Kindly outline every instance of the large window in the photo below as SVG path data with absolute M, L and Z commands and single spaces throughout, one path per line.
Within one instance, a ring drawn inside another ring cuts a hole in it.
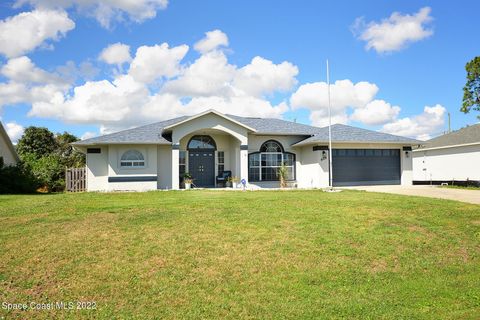
M 295 180 L 295 154 L 283 151 L 283 148 L 281 144 L 273 140 L 269 140 L 262 145 L 259 152 L 249 154 L 249 181 L 276 181 L 280 180 L 279 174 L 279 170 L 283 163 L 287 170 L 287 180 Z
M 142 153 L 136 150 L 128 150 L 123 154 L 121 158 L 120 165 L 122 167 L 132 167 L 136 168 L 145 166 L 145 162 L 144 157 Z

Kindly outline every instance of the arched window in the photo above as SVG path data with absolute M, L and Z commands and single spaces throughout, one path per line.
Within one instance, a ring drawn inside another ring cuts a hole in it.
M 284 152 L 283 146 L 278 142 L 273 140 L 269 140 L 264 142 L 260 148 L 259 152 L 249 154 L 249 181 L 276 181 L 280 180 L 279 171 L 283 164 L 287 170 L 287 180 L 295 180 L 295 154 L 288 152 Z
M 121 167 L 143 167 L 145 166 L 145 162 L 144 157 L 142 153 L 136 150 L 129 150 L 122 154 L 120 163 Z
M 269 140 L 262 144 L 261 149 L 260 147 L 260 152 L 283 152 L 283 148 L 281 144 L 276 141 L 272 140 Z
M 216 150 L 216 144 L 214 140 L 214 139 L 207 135 L 196 135 L 191 138 L 187 146 L 188 151 L 189 150 L 194 149 L 211 149 Z

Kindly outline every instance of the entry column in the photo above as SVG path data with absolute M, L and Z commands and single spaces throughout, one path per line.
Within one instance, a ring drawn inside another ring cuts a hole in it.
M 171 153 L 172 159 L 171 164 L 172 162 L 171 173 L 172 189 L 174 190 L 178 190 L 179 188 L 179 152 L 180 144 L 178 143 L 172 143 L 172 149 Z
M 240 179 L 242 180 L 244 179 L 248 184 L 248 145 L 244 145 L 243 143 L 240 147 Z

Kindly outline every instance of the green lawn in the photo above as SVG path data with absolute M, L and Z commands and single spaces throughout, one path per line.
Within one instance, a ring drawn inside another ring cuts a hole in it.
M 209 191 L 98 194 L 92 193 L 0 197 L 0 303 L 96 301 L 97 310 L 0 311 L 0 318 L 45 319 L 57 318 L 146 319 L 152 318 L 213 319 L 319 319 L 478 319 L 480 312 L 480 206 L 445 200 L 350 191 L 327 193 L 319 191 L 269 191 L 247 192 Z

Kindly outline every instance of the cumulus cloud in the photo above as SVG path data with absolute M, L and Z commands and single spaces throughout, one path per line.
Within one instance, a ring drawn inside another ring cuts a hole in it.
M 4 20 L 0 21 L 0 53 L 10 58 L 19 56 L 29 52 L 40 46 L 45 45 L 51 40 L 57 40 L 75 27 L 75 23 L 69 19 L 66 12 L 57 10 L 48 10 L 41 9 L 28 12 L 24 12 L 12 17 L 7 18 Z
M 332 116 L 340 123 L 346 123 L 348 118 L 347 111 L 348 108 L 360 108 L 364 107 L 373 100 L 379 89 L 376 85 L 368 82 L 359 82 L 355 84 L 351 81 L 347 79 L 345 80 L 339 80 L 330 86 L 331 104 L 331 108 Z M 328 123 L 328 84 L 325 82 L 318 82 L 314 83 L 308 83 L 300 86 L 295 93 L 293 93 L 290 99 L 290 103 L 293 110 L 304 108 L 311 110 L 310 119 L 314 125 L 320 125 Z
M 20 139 L 24 132 L 25 128 L 21 125 L 13 121 L 13 122 L 6 123 L 5 127 L 6 131 L 10 138 L 13 143 L 15 143 Z
M 129 74 L 137 81 L 145 83 L 150 83 L 159 78 L 165 77 L 170 78 L 180 74 L 180 62 L 184 57 L 188 51 L 189 47 L 186 45 L 182 45 L 170 48 L 166 42 L 160 45 L 148 46 L 142 46 L 137 49 L 135 57 L 130 65 Z
M 285 61 L 279 64 L 275 64 L 271 61 L 258 56 L 253 58 L 249 64 L 239 69 L 234 80 L 234 86 L 253 96 L 258 96 L 271 93 L 275 91 L 289 91 L 297 82 L 295 77 L 298 75 L 298 68 L 290 62 Z
M 60 76 L 47 72 L 35 66 L 33 62 L 29 58 L 25 56 L 20 57 L 11 59 L 0 69 L 0 73 L 4 76 L 8 78 L 13 81 L 23 83 L 60 83 L 64 82 Z
M 130 50 L 130 46 L 120 43 L 116 43 L 110 45 L 104 49 L 102 51 L 99 56 L 100 60 L 108 64 L 120 65 L 127 62 L 131 62 Z
M 231 90 L 230 84 L 235 75 L 235 66 L 229 64 L 226 56 L 222 52 L 215 51 L 204 54 L 188 67 L 184 69 L 181 76 L 165 84 L 163 91 L 182 96 L 195 97 L 200 96 L 223 95 L 228 95 Z
M 399 119 L 391 123 L 385 124 L 380 131 L 403 136 L 414 137 L 420 140 L 426 140 L 430 139 L 432 135 L 437 135 L 442 132 L 445 122 L 446 109 L 441 104 L 437 104 L 434 106 L 425 106 L 422 114 L 411 117 L 407 117 Z
M 364 107 L 355 109 L 353 113 L 350 118 L 352 120 L 361 122 L 368 125 L 380 125 L 392 121 L 397 118 L 401 108 L 397 106 L 393 106 L 389 103 L 383 100 L 373 100 Z
M 168 0 L 128 0 L 124 1 L 106 0 L 101 0 L 97 1 L 91 0 L 17 0 L 14 6 L 19 7 L 28 4 L 36 8 L 60 8 L 65 10 L 69 8 L 75 7 L 79 13 L 94 17 L 104 28 L 109 28 L 113 21 L 122 21 L 129 20 L 139 23 L 155 17 L 158 10 L 165 9 L 168 4 Z
M 196 43 L 195 42 L 194 49 L 203 54 L 216 49 L 221 46 L 228 46 L 229 42 L 227 35 L 220 30 L 216 29 L 217 30 L 210 31 L 205 33 L 205 37 Z
M 373 22 L 366 23 L 363 17 L 357 18 L 352 28 L 354 33 L 361 40 L 366 41 L 365 48 L 368 50 L 373 49 L 380 53 L 390 52 L 399 50 L 405 47 L 409 44 L 427 38 L 433 34 L 433 29 L 428 27 L 433 19 L 430 14 L 431 10 L 429 7 L 423 7 L 415 14 L 411 15 L 407 14 L 403 15 L 395 11 L 389 18 L 384 19 L 380 22 Z
M 97 133 L 91 131 L 87 131 L 79 138 L 82 140 L 84 140 L 92 138 L 97 136 Z

